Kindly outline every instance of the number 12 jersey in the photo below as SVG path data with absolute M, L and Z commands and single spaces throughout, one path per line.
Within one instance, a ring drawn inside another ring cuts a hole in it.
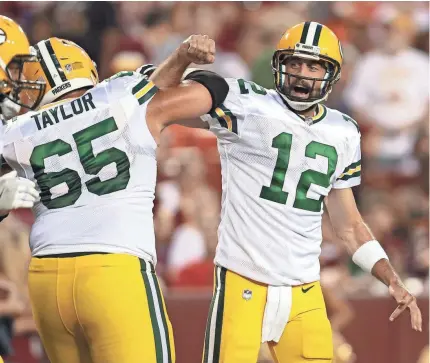
M 224 103 L 210 114 L 202 116 L 202 120 L 208 122 L 211 131 L 217 136 L 222 168 L 222 208 L 221 221 L 218 232 L 219 240 L 215 259 L 215 263 L 251 279 L 271 285 L 297 285 L 319 280 L 319 259 L 322 236 L 321 228 L 324 198 L 332 188 L 348 188 L 359 184 L 361 174 L 360 133 L 356 122 L 349 117 L 335 110 L 319 105 L 316 116 L 307 121 L 287 108 L 277 93 L 241 79 L 228 79 L 230 90 Z

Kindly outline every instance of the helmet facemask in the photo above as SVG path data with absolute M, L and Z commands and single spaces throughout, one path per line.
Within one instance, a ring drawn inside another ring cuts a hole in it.
M 280 94 L 290 107 L 297 111 L 304 111 L 312 107 L 312 106 L 325 100 L 331 91 L 333 84 L 337 82 L 340 77 L 340 67 L 338 63 L 331 58 L 307 52 L 289 49 L 285 50 L 279 50 L 275 52 L 272 61 L 272 69 L 275 79 L 276 91 Z M 287 72 L 286 64 L 292 57 L 303 58 L 313 60 L 319 62 L 326 70 L 323 78 L 307 77 L 290 73 Z M 303 93 L 304 98 L 293 94 L 297 92 Z M 320 82 L 320 86 L 316 84 Z
M 15 55 L 6 66 L 5 71 L 0 79 L 0 93 L 3 98 L 7 98 L 11 101 L 20 106 L 29 109 L 34 109 L 38 107 L 45 93 L 45 83 L 42 81 L 34 81 L 26 80 L 23 74 L 25 63 L 39 62 L 37 56 L 29 54 L 24 55 Z

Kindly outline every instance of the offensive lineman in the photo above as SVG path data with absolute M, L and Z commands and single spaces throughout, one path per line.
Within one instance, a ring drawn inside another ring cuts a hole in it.
M 31 231 L 30 240 L 32 259 L 29 270 L 29 286 L 35 322 L 51 363 L 170 363 L 175 361 L 173 335 L 154 268 L 156 259 L 152 211 L 156 178 L 156 149 L 161 129 L 176 120 L 196 117 L 220 106 L 228 92 L 228 86 L 224 79 L 210 72 L 203 71 L 189 77 L 189 81 L 181 87 L 160 91 L 139 72 L 121 72 L 99 84 L 95 65 L 84 50 L 71 41 L 51 37 L 33 47 L 40 60 L 40 64 L 30 64 L 24 71 L 27 80 L 44 79 L 47 86 L 39 110 L 21 116 L 6 128 L 4 154 L 7 161 L 20 175 L 36 182 L 41 198 L 33 209 L 36 219 Z M 215 44 L 206 37 L 194 36 L 180 48 L 188 60 L 200 63 L 214 62 Z M 211 50 L 202 56 L 197 42 L 202 37 Z
M 247 363 L 256 362 L 261 342 L 267 341 L 275 361 L 279 363 L 330 363 L 333 358 L 332 334 L 319 281 L 319 260 L 321 239 L 321 218 L 325 202 L 336 236 L 344 242 L 355 263 L 387 285 L 398 306 L 390 317 L 391 322 L 406 309 L 410 308 L 412 328 L 419 332 L 422 328 L 421 314 L 414 297 L 406 289 L 391 265 L 386 254 L 363 221 L 357 209 L 351 188 L 361 183 L 360 132 L 357 123 L 349 117 L 322 104 L 340 77 L 343 56 L 339 40 L 329 28 L 316 22 L 304 22 L 284 32 L 273 57 L 272 65 L 277 91 L 267 90 L 257 84 L 240 79 L 228 79 L 229 93 L 224 103 L 209 114 L 200 118 L 208 124 L 198 120 L 191 121 L 194 127 L 209 128 L 217 137 L 222 169 L 222 204 L 221 221 L 218 232 L 219 242 L 215 258 L 215 286 L 207 323 L 203 363 Z M 190 62 L 179 63 L 173 56 L 150 77 L 160 87 L 174 86 Z
M 18 114 L 20 110 L 21 106 L 31 109 L 37 107 L 44 90 L 44 83 L 37 81 L 33 82 L 23 80 L 21 76 L 23 67 L 26 62 L 33 62 L 38 61 L 36 57 L 29 54 L 30 46 L 27 38 L 24 32 L 20 26 L 10 18 L 0 15 L 0 158 L 1 158 L 3 146 L 3 122 Z M 1 177 L 0 178 L 0 221 L 4 219 L 10 210 L 21 208 L 32 208 L 38 197 L 39 193 L 36 191 L 34 182 L 23 178 L 16 177 L 17 173 L 13 171 Z M 21 95 L 24 90 L 31 90 L 34 98 L 34 102 L 28 103 L 20 99 Z

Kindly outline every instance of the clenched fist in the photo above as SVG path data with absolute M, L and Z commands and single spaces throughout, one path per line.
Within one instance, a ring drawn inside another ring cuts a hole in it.
M 180 56 L 192 63 L 199 64 L 212 64 L 215 60 L 215 41 L 211 39 L 206 35 L 192 35 L 185 40 L 182 44 L 179 49 Z

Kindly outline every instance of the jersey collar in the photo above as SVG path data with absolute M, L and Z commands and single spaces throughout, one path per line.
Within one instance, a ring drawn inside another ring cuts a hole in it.
M 299 114 L 296 114 L 307 123 L 310 125 L 316 124 L 316 123 L 320 121 L 326 116 L 327 112 L 327 110 L 325 106 L 321 104 L 317 104 L 317 112 L 315 116 L 311 117 L 305 117 Z
M 64 103 L 68 101 L 74 100 L 76 98 L 66 98 L 64 99 L 50 103 L 47 104 L 39 107 L 36 111 L 41 111 L 48 108 Z
M 286 101 L 281 97 L 279 95 L 279 97 L 284 105 L 291 111 L 310 126 L 317 123 L 325 118 L 326 114 L 327 114 L 327 110 L 325 106 L 321 104 L 317 104 L 317 112 L 315 116 L 311 117 L 305 117 L 297 113 L 297 111 L 290 107 Z

